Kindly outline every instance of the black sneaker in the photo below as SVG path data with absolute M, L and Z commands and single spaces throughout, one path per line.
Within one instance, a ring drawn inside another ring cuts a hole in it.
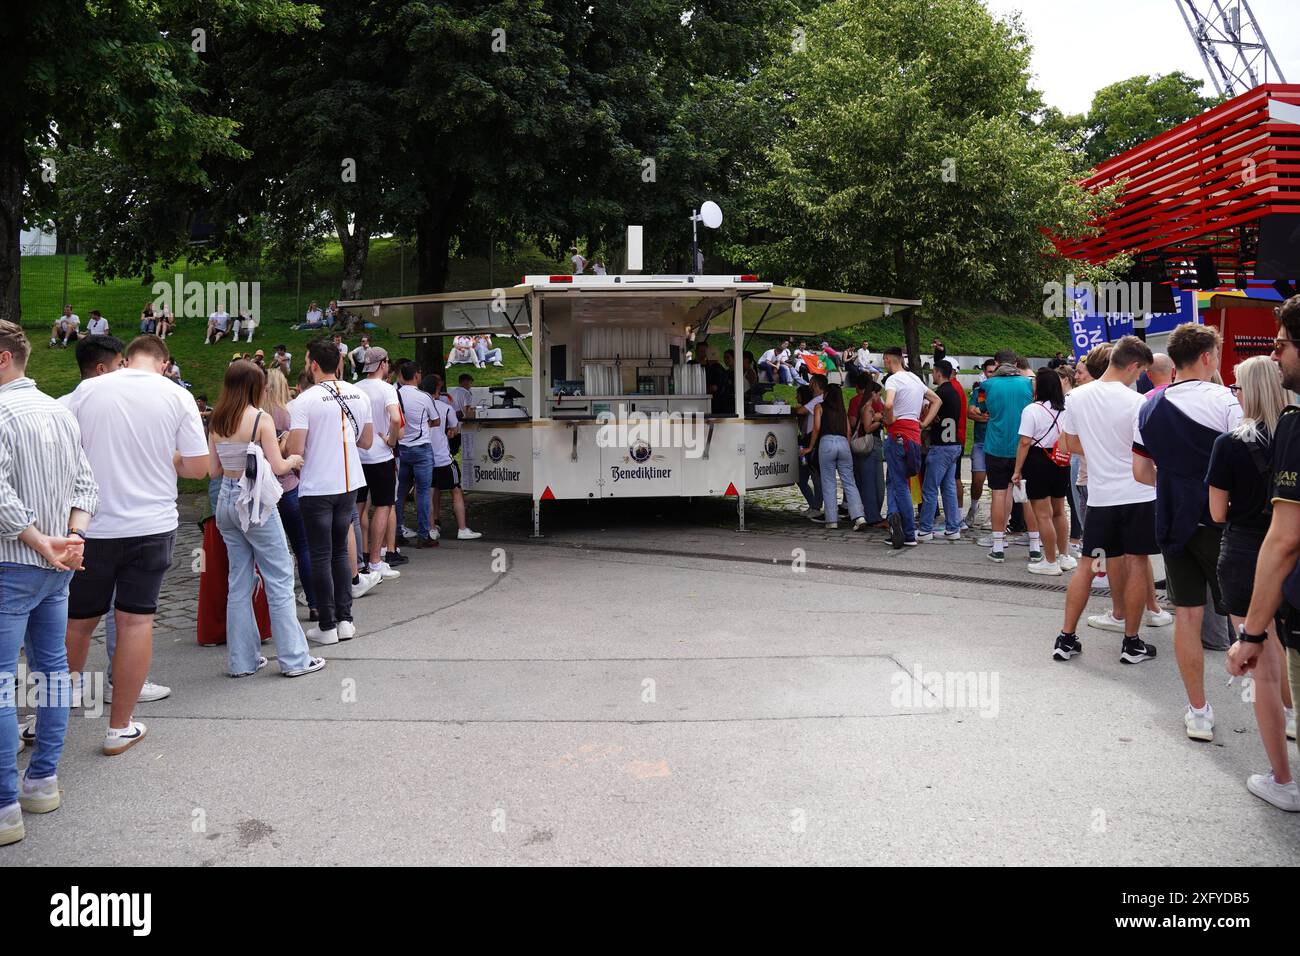
M 898 513 L 892 513 L 888 516 L 890 539 L 890 544 L 895 549 L 900 549 L 904 546 L 905 538 L 901 517 Z
M 1076 636 L 1061 633 L 1056 640 L 1053 652 L 1053 659 L 1061 661 L 1068 661 L 1074 656 L 1082 653 L 1082 646 Z
M 386 554 L 386 560 L 390 567 L 400 566 L 409 563 L 410 559 L 400 552 L 394 551 Z
M 1157 656 L 1157 651 L 1154 646 L 1144 643 L 1140 638 L 1136 637 L 1124 637 L 1120 662 L 1127 664 L 1136 664 L 1146 660 L 1153 659 Z

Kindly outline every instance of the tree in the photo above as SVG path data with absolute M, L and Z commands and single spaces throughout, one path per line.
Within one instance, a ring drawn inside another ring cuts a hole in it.
M 105 185 L 116 191 L 102 208 L 128 209 L 130 221 L 140 223 L 148 214 L 137 214 L 144 191 L 158 197 L 168 187 L 205 189 L 210 183 L 202 162 L 211 157 L 237 158 L 242 152 L 234 140 L 236 125 L 227 117 L 195 107 L 203 97 L 201 52 L 209 34 L 252 24 L 268 30 L 291 30 L 311 21 L 315 8 L 285 0 L 210 0 L 202 3 L 179 0 L 109 0 L 103 4 L 76 0 L 16 0 L 5 7 L 0 96 L 0 319 L 19 320 L 19 232 L 53 207 L 60 177 L 75 170 L 60 168 L 59 162 L 93 161 L 102 174 L 145 171 L 155 182 L 142 191 L 129 176 L 118 176 Z M 153 254 L 132 241 L 125 255 L 131 269 Z M 118 231 L 118 239 L 139 238 L 139 231 Z M 174 240 L 175 229 L 166 229 L 159 236 Z
M 775 58 L 753 89 L 769 108 L 768 144 L 746 174 L 745 189 L 749 237 L 734 246 L 735 256 L 748 258 L 761 272 L 787 282 L 924 300 L 925 315 L 941 316 L 948 305 L 960 302 L 1026 303 L 1040 297 L 1043 279 L 1058 262 L 1047 231 L 1078 235 L 1107 199 L 1090 195 L 1073 184 L 1068 157 L 1031 118 L 1042 104 L 1028 83 L 1030 47 L 1018 19 L 996 20 L 978 0 L 835 0 L 810 13 L 806 25 L 806 47 Z M 904 315 L 905 344 L 912 364 L 920 363 L 918 315 Z
M 1136 146 L 1201 113 L 1222 101 L 1221 97 L 1206 97 L 1199 93 L 1205 83 L 1179 71 L 1156 76 L 1138 75 L 1100 89 L 1094 96 L 1086 121 L 1087 139 L 1085 152 L 1090 164 L 1095 165 Z

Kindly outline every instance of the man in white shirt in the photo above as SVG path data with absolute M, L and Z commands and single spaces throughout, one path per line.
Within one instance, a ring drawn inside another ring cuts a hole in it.
M 50 347 L 56 346 L 67 347 L 70 342 L 76 342 L 80 333 L 80 318 L 72 310 L 72 305 L 65 305 L 63 313 L 52 325 Z
M 214 342 L 219 343 L 229 330 L 230 316 L 222 307 L 218 307 L 209 317 L 205 338 L 205 346 Z
M 357 381 L 359 372 L 363 374 L 368 361 L 368 354 L 371 348 L 369 335 L 362 335 L 359 346 L 349 352 L 347 356 L 352 366 L 352 380 Z M 341 336 L 337 340 L 341 342 Z
M 154 335 L 140 335 L 126 347 L 124 369 L 82 382 L 67 403 L 80 425 L 83 445 L 100 487 L 100 506 L 87 531 L 85 569 L 73 578 L 69 595 L 67 644 L 70 670 L 83 671 L 92 634 L 101 616 L 115 610 L 117 642 L 113 659 L 113 693 L 109 725 L 102 750 L 109 755 L 121 753 L 143 738 L 147 728 L 132 717 L 152 659 L 153 622 L 163 577 L 170 565 L 179 520 L 176 504 L 178 477 L 195 479 L 208 477 L 208 446 L 201 419 L 192 397 L 162 376 L 171 356 L 164 342 Z
M 473 377 L 467 373 L 459 375 L 458 386 L 449 390 L 448 395 L 458 416 L 463 417 L 464 409 L 473 404 Z
M 1088 509 L 1084 528 L 1083 557 L 1069 584 L 1062 630 L 1055 643 L 1053 657 L 1066 662 L 1083 650 L 1076 636 L 1077 623 L 1087 603 L 1095 574 L 1105 570 L 1126 622 L 1120 661 L 1131 665 L 1156 658 L 1156 648 L 1142 641 L 1138 633 L 1146 603 L 1145 563 L 1158 549 L 1155 522 L 1155 488 L 1135 480 L 1133 468 L 1134 420 L 1145 399 L 1132 388 L 1141 374 L 1152 363 L 1152 352 L 1146 344 L 1130 334 L 1115 343 L 1106 372 L 1098 379 L 1070 391 L 1065 398 L 1065 410 L 1059 422 L 1061 444 L 1072 453 L 1085 455 L 1088 466 Z
M 241 308 L 238 313 L 231 326 L 234 340 L 238 342 L 241 329 L 246 331 L 246 342 L 251 342 L 253 333 L 258 321 L 245 309 Z
M 354 385 L 337 380 L 342 357 L 332 342 L 317 340 L 308 344 L 307 369 L 316 383 L 291 402 L 288 453 L 304 455 L 304 465 L 300 474 L 299 501 L 311 556 L 313 588 L 317 600 L 318 624 L 307 632 L 308 639 L 317 644 L 332 644 L 355 637 L 356 630 L 352 618 L 352 571 L 349 556 L 349 534 L 358 490 L 365 482 L 359 451 L 370 448 L 373 442 L 370 398 Z
M 760 373 L 766 373 L 770 381 L 774 383 L 789 384 L 793 383 L 793 372 L 789 365 L 790 353 L 790 344 L 788 340 L 782 342 L 779 349 L 775 348 L 769 349 L 761 354 L 758 364 Z
M 279 369 L 286 379 L 290 379 L 292 358 L 292 354 L 287 352 L 285 344 L 280 344 L 275 347 L 272 359 L 272 367 Z
M 87 333 L 90 335 L 109 335 L 111 330 L 108 322 L 102 315 L 99 310 L 92 310 L 90 314 L 90 319 L 87 326 Z
M 415 361 L 405 360 L 398 363 L 398 381 L 396 392 L 405 426 L 398 447 L 399 465 L 398 516 L 413 485 L 415 489 L 417 548 L 437 547 L 438 529 L 430 527 L 431 490 L 433 480 L 433 451 L 431 443 L 432 430 L 443 425 L 432 397 L 419 387 L 422 376 Z
M 889 543 L 896 549 L 916 546 L 916 513 L 912 501 L 909 480 L 912 475 L 920 473 L 923 455 L 922 430 L 929 427 L 941 409 L 942 403 L 938 395 L 905 367 L 902 349 L 895 346 L 885 350 L 882 357 L 889 375 L 884 383 L 883 400 L 887 439 L 885 445 L 887 499 L 890 534 Z
M 574 275 L 582 274 L 586 266 L 586 260 L 578 251 L 577 247 L 575 246 L 570 248 L 571 256 L 571 261 L 573 268 Z
M 399 572 L 391 568 L 382 557 L 394 508 L 397 482 L 396 461 L 393 450 L 402 435 L 402 417 L 396 389 L 387 380 L 389 361 L 386 349 L 368 346 L 363 368 L 366 375 L 356 386 L 371 400 L 371 422 L 378 424 L 380 432 L 369 448 L 360 450 L 360 459 L 367 483 L 358 490 L 358 503 L 368 563 L 363 572 L 378 572 L 384 580 L 401 576 Z M 367 503 L 373 508 L 373 515 L 368 512 Z
M 463 540 L 481 538 L 481 534 L 468 528 L 466 521 L 465 506 L 461 484 L 459 467 L 453 459 L 450 443 L 458 430 L 459 420 L 452 405 L 442 394 L 442 380 L 440 376 L 430 376 L 431 382 L 430 396 L 434 399 L 439 423 L 430 429 L 430 440 L 433 452 L 433 481 L 438 493 L 433 496 L 431 512 L 434 525 L 440 516 L 440 500 L 442 491 L 449 491 L 452 497 L 453 509 L 458 527 L 458 539 Z

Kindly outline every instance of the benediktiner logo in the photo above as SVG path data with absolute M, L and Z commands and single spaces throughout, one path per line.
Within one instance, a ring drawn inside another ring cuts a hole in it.
M 75 884 L 68 893 L 56 893 L 51 898 L 50 926 L 58 928 L 106 927 L 130 927 L 134 936 L 148 936 L 151 931 L 151 912 L 152 894 L 147 892 L 121 893 L 83 893 Z
M 503 458 L 505 454 L 505 448 L 504 443 L 501 438 L 495 436 L 488 442 L 487 453 L 488 459 L 494 463 L 500 462 Z
M 651 446 L 646 442 L 642 440 L 637 440 L 629 447 L 629 456 L 634 462 L 643 463 L 650 459 L 652 452 Z

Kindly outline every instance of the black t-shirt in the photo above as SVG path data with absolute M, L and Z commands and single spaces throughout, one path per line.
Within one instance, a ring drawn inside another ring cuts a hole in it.
M 1255 531 L 1261 534 L 1266 533 L 1272 516 L 1267 507 L 1270 497 L 1271 473 L 1269 467 L 1271 460 L 1270 440 L 1267 432 L 1263 432 L 1260 444 L 1266 469 L 1262 473 L 1250 446 L 1257 443 L 1246 442 L 1231 433 L 1222 434 L 1215 440 L 1206 477 L 1207 485 L 1229 492 L 1228 523 L 1235 529 Z
M 715 362 L 709 362 L 704 365 L 706 377 L 706 387 L 711 391 L 712 399 L 712 411 L 716 414 L 734 410 L 734 400 L 731 396 L 733 391 L 728 387 L 728 372 L 722 364 Z
M 1279 501 L 1300 502 L 1300 415 L 1293 412 L 1284 415 L 1278 424 L 1272 447 L 1273 484 L 1272 499 L 1274 503 Z M 1283 598 L 1294 608 L 1300 608 L 1300 566 L 1293 569 L 1283 584 Z M 1282 632 L 1283 641 L 1290 648 L 1300 651 L 1300 632 L 1285 627 Z
M 956 445 L 960 443 L 958 438 L 962 405 L 961 399 L 956 389 L 950 381 L 946 381 L 934 390 L 940 399 L 940 410 L 929 428 L 930 445 Z

